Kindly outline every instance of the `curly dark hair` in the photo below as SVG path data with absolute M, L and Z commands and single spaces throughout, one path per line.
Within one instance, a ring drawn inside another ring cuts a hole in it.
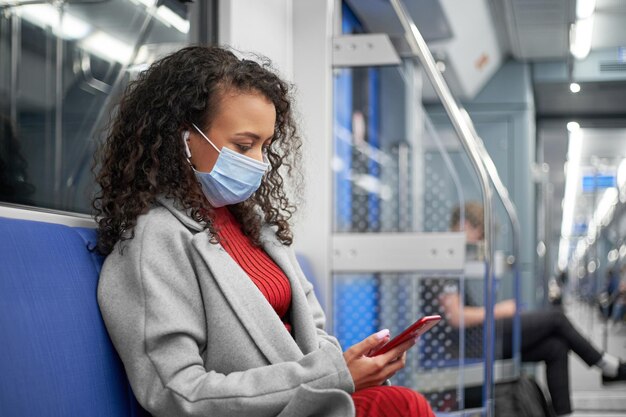
M 197 221 L 204 224 L 214 242 L 219 241 L 211 220 L 213 210 L 207 201 L 185 156 L 181 136 L 193 123 L 205 130 L 210 127 L 225 92 L 260 93 L 275 105 L 276 121 L 273 139 L 266 152 L 271 166 L 263 178 L 260 187 L 248 200 L 230 207 L 231 211 L 241 224 L 245 234 L 259 245 L 262 223 L 275 226 L 275 234 L 282 243 L 291 245 L 293 237 L 289 222 L 296 208 L 286 197 L 283 175 L 296 181 L 294 190 L 301 189 L 302 175 L 299 169 L 302 143 L 297 131 L 292 108 L 290 86 L 276 75 L 267 59 L 240 59 L 232 51 L 216 46 L 190 46 L 182 49 L 154 63 L 126 88 L 105 140 L 96 154 L 94 170 L 100 189 L 92 202 L 99 228 L 98 251 L 105 255 L 110 253 L 117 242 L 133 238 L 137 217 L 148 211 L 159 195 L 175 199 Z

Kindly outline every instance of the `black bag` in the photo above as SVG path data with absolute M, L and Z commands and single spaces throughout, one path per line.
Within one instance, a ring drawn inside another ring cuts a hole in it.
M 546 397 L 543 390 L 533 378 L 527 375 L 523 374 L 518 378 L 508 382 L 500 382 L 495 384 L 494 403 L 495 401 L 495 417 L 553 417 L 556 415 L 549 400 Z

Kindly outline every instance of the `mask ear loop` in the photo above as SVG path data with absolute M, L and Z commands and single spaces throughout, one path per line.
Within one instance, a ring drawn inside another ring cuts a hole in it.
M 192 124 L 192 125 L 203 137 L 208 143 L 210 143 L 213 148 L 220 154 L 221 152 L 206 135 L 193 123 Z
M 188 160 L 188 162 L 191 157 L 191 153 L 188 144 L 190 133 L 189 131 L 185 130 L 184 132 L 183 130 L 182 136 L 185 152 L 185 154 Z

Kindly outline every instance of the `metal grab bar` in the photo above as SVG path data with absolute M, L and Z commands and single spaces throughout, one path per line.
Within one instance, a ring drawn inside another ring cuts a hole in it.
M 521 324 L 519 314 L 519 307 L 521 304 L 521 283 L 519 267 L 521 232 L 519 219 L 516 208 L 509 195 L 506 187 L 501 180 L 494 162 L 481 139 L 476 141 L 483 162 L 498 196 L 502 202 L 511 224 L 512 232 L 512 252 L 513 258 L 510 264 L 514 271 L 514 298 L 517 306 L 516 313 L 513 318 L 513 339 L 512 348 L 515 372 L 519 373 L 521 366 Z M 480 138 L 468 113 L 463 107 L 460 112 L 464 115 L 467 124 L 476 138 Z
M 503 183 L 500 177 L 494 162 L 485 147 L 482 139 L 476 143 L 485 167 L 498 196 L 502 202 L 509 218 L 512 228 L 512 251 L 514 258 L 510 265 L 516 264 L 519 257 L 520 239 L 521 233 L 519 219 L 516 208 L 509 195 L 506 187 Z M 475 138 L 480 138 L 468 113 L 463 107 L 460 110 Z
M 494 239 L 492 208 L 492 193 L 487 170 L 481 156 L 481 152 L 477 143 L 481 140 L 474 135 L 454 98 L 440 73 L 436 68 L 435 61 L 417 27 L 400 0 L 389 0 L 405 32 L 405 37 L 413 53 L 417 56 L 443 105 L 478 175 L 483 197 L 484 230 L 485 244 L 486 287 L 485 292 L 485 339 L 491 343 L 485 343 L 485 362 L 484 399 L 487 417 L 494 416 L 494 405 L 493 368 L 495 356 L 494 340 L 495 330 L 493 313 L 494 299 L 493 264 L 493 250 L 492 243 Z

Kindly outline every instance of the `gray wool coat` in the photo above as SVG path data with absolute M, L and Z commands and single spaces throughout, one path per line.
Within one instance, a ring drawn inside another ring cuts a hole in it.
M 263 248 L 289 278 L 292 290 L 291 320 L 295 335 L 290 335 L 273 309 L 252 281 L 220 245 L 210 243 L 208 233 L 170 200 L 160 199 L 157 205 L 138 219 L 133 239 L 125 241 L 122 255 L 117 246 L 104 262 L 98 288 L 98 300 L 105 324 L 122 361 L 134 392 L 141 405 L 155 416 L 216 416 L 293 417 L 318 416 L 338 417 L 355 416 L 354 405 L 349 394 L 355 390 L 338 341 L 324 331 L 325 317 L 310 284 L 300 269 L 292 250 L 279 242 L 270 228 L 263 229 Z

